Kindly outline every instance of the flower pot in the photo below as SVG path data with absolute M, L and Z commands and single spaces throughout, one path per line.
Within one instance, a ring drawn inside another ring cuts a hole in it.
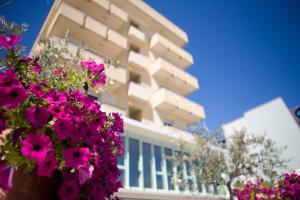
M 8 200 L 52 200 L 59 199 L 57 195 L 58 191 L 60 187 L 62 178 L 59 171 L 53 171 L 52 177 L 49 178 L 45 177 L 39 177 L 35 170 L 29 173 L 25 173 L 24 168 L 20 168 L 15 171 L 13 178 L 13 189 L 6 193 L 5 197 L 2 199 Z M 0 194 L 0 200 L 2 196 Z

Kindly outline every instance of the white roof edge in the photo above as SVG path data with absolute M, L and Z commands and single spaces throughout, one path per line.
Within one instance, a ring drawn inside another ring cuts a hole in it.
M 123 116 L 123 118 L 125 126 L 125 130 L 127 131 L 131 131 L 135 133 L 143 135 L 149 137 L 149 136 L 157 138 L 165 141 L 169 141 L 169 142 L 173 140 L 173 142 L 179 144 L 183 142 L 185 143 L 192 144 L 196 144 L 196 142 L 193 135 L 189 133 L 187 133 L 187 135 L 183 137 L 177 133 L 165 130 L 158 127 L 140 122 Z
M 172 32 L 174 33 L 186 43 L 190 42 L 189 41 L 187 33 L 177 26 L 164 16 L 158 12 L 149 5 L 143 1 L 141 0 L 129 0 L 129 2 L 141 10 L 143 10 L 143 12 L 151 17 L 155 20 L 160 24 L 161 24 Z

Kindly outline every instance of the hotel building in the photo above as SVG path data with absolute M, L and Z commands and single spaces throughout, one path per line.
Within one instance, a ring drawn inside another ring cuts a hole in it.
M 124 187 L 118 194 L 123 200 L 144 199 L 206 199 L 223 198 L 224 195 L 212 195 L 214 188 L 210 186 L 204 186 L 196 181 L 191 164 L 186 162 L 177 167 L 173 167 L 171 161 L 167 158 L 175 154 L 182 142 L 191 146 L 195 144 L 192 135 L 185 130 L 186 126 L 190 124 L 205 118 L 204 108 L 197 103 L 192 101 L 185 97 L 192 92 L 199 89 L 198 79 L 184 70 L 193 64 L 193 56 L 183 48 L 188 42 L 188 37 L 186 33 L 144 2 L 139 0 L 56 0 L 53 5 L 34 45 L 33 50 L 37 49 L 38 41 L 45 38 L 54 37 L 62 38 L 68 29 L 71 42 L 68 49 L 74 53 L 79 53 L 86 59 L 90 59 L 98 62 L 103 62 L 104 58 L 115 58 L 120 62 L 120 67 L 116 68 L 111 67 L 107 69 L 108 76 L 113 80 L 114 84 L 107 86 L 105 94 L 91 94 L 101 102 L 103 110 L 111 112 L 118 112 L 122 114 L 125 124 L 124 143 L 126 147 L 126 151 L 118 162 Z M 187 186 L 180 186 L 175 180 L 185 181 Z

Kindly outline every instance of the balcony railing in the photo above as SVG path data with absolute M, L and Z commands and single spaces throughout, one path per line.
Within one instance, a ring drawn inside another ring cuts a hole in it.
M 146 41 L 145 36 L 145 35 L 142 31 L 137 28 L 133 26 L 130 26 L 128 32 L 128 37 L 135 42 L 139 43 L 140 44 L 144 43 Z
M 155 62 L 151 64 L 150 69 L 150 74 L 154 76 L 160 83 L 162 85 L 171 89 L 184 96 L 200 88 L 199 87 L 199 86 L 197 78 L 177 67 L 165 60 L 161 58 L 158 58 Z
M 160 56 L 164 58 L 170 62 L 183 69 L 184 69 L 193 64 L 193 57 L 187 52 L 183 49 L 173 43 L 161 35 L 157 33 L 152 36 L 150 44 L 150 48 Z
M 131 81 L 129 84 L 128 92 L 128 96 L 129 98 L 134 100 L 138 102 L 148 102 L 149 100 L 149 91 L 146 86 Z
M 143 55 L 139 53 L 132 51 L 130 51 L 128 57 L 128 63 L 139 70 L 147 70 L 147 68 L 149 64 L 147 57 L 146 57 Z
M 161 88 L 153 95 L 152 100 L 152 106 L 157 109 L 157 110 L 168 114 L 169 115 L 175 116 L 188 124 L 194 123 L 198 120 L 202 120 L 206 117 L 205 116 L 204 110 L 202 106 L 182 96 L 175 93 L 164 88 Z
M 57 12 L 54 22 L 51 27 L 49 27 L 50 34 L 55 35 L 59 37 L 64 37 L 67 29 L 70 33 L 71 40 L 75 41 L 79 41 L 83 43 L 90 49 L 95 52 L 99 52 L 108 56 L 113 57 L 117 57 L 123 50 L 127 49 L 128 45 L 127 39 L 123 36 L 112 29 L 109 28 L 105 25 L 96 19 L 86 15 L 86 14 L 70 5 L 64 2 L 60 6 Z
M 101 22 L 115 29 L 119 29 L 123 24 L 128 22 L 128 14 L 123 10 L 114 4 L 111 3 L 107 0 L 92 0 L 88 1 L 78 0 L 64 0 L 75 7 L 79 8 L 79 9 Z

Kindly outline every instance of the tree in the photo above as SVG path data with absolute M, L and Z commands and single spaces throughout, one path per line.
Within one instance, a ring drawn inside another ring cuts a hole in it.
M 202 183 L 200 184 L 219 186 L 223 185 L 227 187 L 231 199 L 233 199 L 234 195 L 232 186 L 235 181 L 240 179 L 255 178 L 261 176 L 274 180 L 278 175 L 278 169 L 282 169 L 286 168 L 286 162 L 289 161 L 280 157 L 280 156 L 285 147 L 279 148 L 275 144 L 271 139 L 267 139 L 264 135 L 260 136 L 247 134 L 245 130 L 237 131 L 225 141 L 222 132 L 218 131 L 210 133 L 207 129 L 198 126 L 192 129 L 194 131 L 197 144 L 193 150 L 188 154 L 186 154 L 186 158 L 192 165 L 197 181 Z

